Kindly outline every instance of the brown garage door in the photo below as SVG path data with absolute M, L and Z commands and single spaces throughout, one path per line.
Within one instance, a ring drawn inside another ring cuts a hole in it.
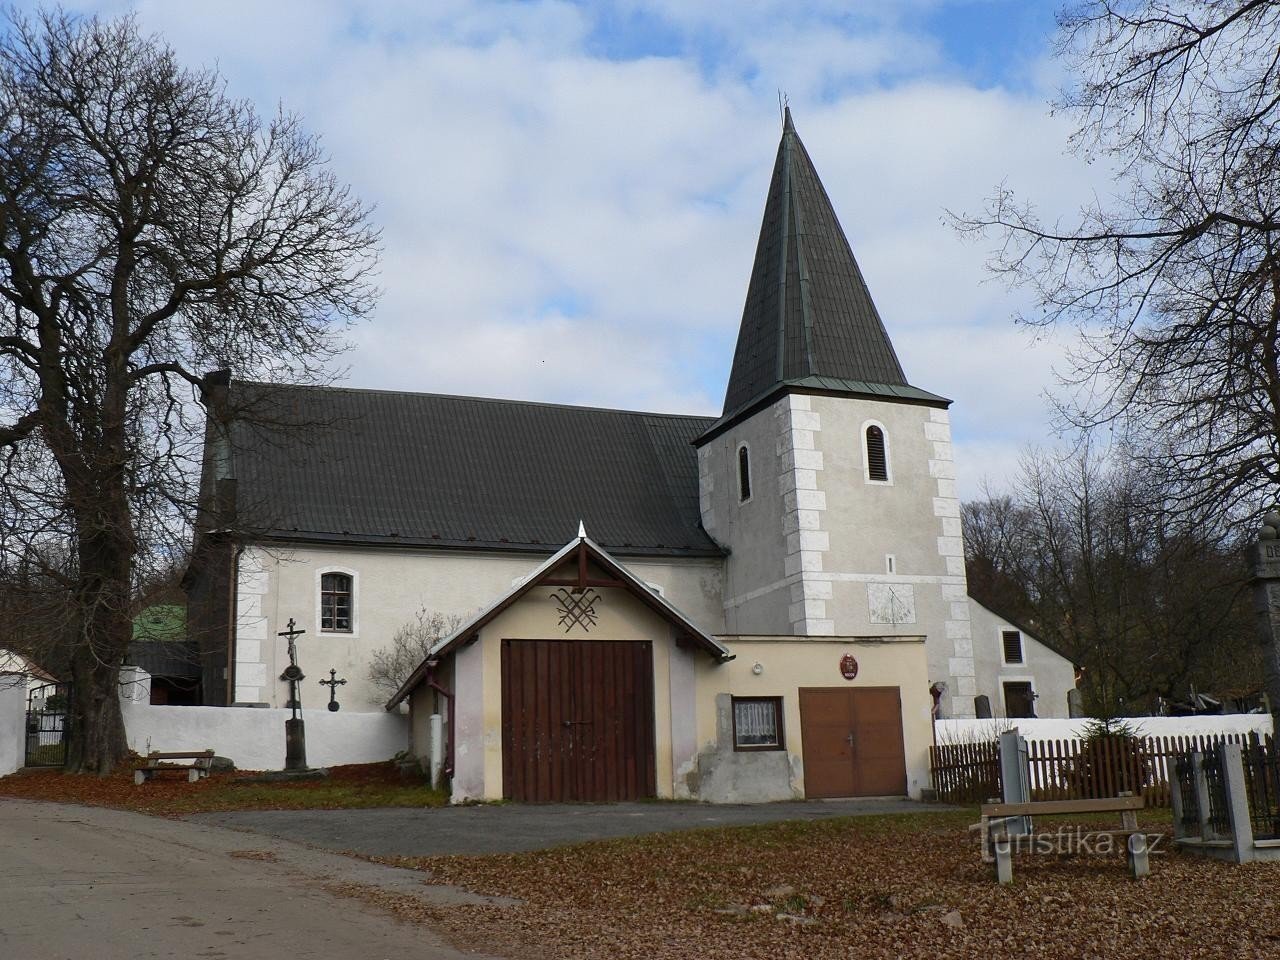
M 906 793 L 905 756 L 902 733 L 900 692 L 897 687 L 803 688 L 799 690 L 805 787 L 806 796 L 811 798 L 902 795 Z
M 652 651 L 650 642 L 504 640 L 502 646 L 504 797 L 519 801 L 619 801 L 655 796 L 655 783 Z

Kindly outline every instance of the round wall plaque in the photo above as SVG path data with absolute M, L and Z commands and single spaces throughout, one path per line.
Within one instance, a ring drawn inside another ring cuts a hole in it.
M 846 653 L 841 657 L 840 664 L 840 670 L 843 677 L 847 680 L 851 680 L 855 679 L 858 673 L 858 663 L 854 656 Z

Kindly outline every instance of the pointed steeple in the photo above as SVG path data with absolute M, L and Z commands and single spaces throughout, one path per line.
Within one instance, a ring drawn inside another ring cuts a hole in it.
M 809 156 L 794 127 L 789 106 L 784 111 L 784 127 L 767 199 L 722 416 L 728 419 L 784 386 L 922 402 L 946 402 L 909 385 L 849 244 Z

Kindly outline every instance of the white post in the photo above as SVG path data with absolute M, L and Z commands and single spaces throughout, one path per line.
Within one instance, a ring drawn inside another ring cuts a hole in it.
M 436 788 L 440 786 L 445 758 L 442 715 L 436 713 L 429 716 L 429 771 L 431 787 Z
M 1249 813 L 1247 791 L 1240 744 L 1222 743 L 1218 748 L 1221 761 L 1228 812 L 1232 829 L 1233 847 L 1236 863 L 1250 862 L 1254 857 L 1253 833 Z
M 27 695 L 25 674 L 0 674 L 0 776 L 5 776 L 21 768 L 25 762 L 26 736 L 26 715 Z

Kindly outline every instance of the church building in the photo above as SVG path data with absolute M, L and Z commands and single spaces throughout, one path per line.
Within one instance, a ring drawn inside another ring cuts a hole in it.
M 933 716 L 972 716 L 979 694 L 1001 709 L 1065 716 L 1072 664 L 968 598 L 947 400 L 908 382 L 855 258 L 788 110 L 769 190 L 722 414 L 711 418 L 419 393 L 256 384 L 211 374 L 201 513 L 187 582 L 191 628 L 202 652 L 205 704 L 284 706 L 285 625 L 297 624 L 299 665 L 311 676 L 344 675 L 344 710 L 410 710 L 413 751 L 449 779 L 455 799 L 612 800 L 659 797 L 730 801 L 918 794 L 927 784 Z M 369 682 L 369 659 L 421 610 L 449 617 L 449 629 L 393 693 Z

